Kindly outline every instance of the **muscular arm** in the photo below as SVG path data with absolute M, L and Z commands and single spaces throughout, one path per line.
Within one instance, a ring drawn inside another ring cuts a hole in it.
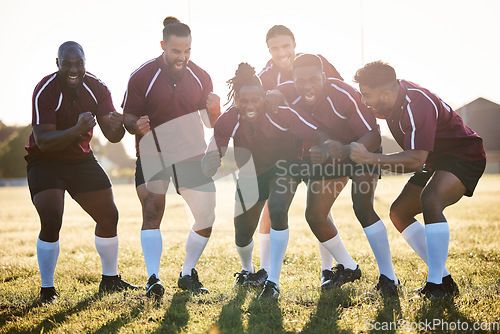
M 40 150 L 45 153 L 56 152 L 65 148 L 81 135 L 88 133 L 96 124 L 95 118 L 93 116 L 90 112 L 80 114 L 77 124 L 72 127 L 65 130 L 56 130 L 56 125 L 50 124 L 42 124 L 33 126 L 33 132 L 35 141 Z
M 115 143 L 119 142 L 123 137 L 125 133 L 125 129 L 123 127 L 123 116 L 115 111 L 103 116 L 97 117 L 97 120 L 102 131 L 104 135 L 110 142 Z
M 401 173 L 417 171 L 421 170 L 428 156 L 429 151 L 423 150 L 407 150 L 402 152 L 386 155 L 384 154 L 368 152 L 364 146 L 358 143 L 351 143 L 351 159 L 357 163 L 368 164 L 375 164 L 380 166 L 381 168 Z
M 364 146 L 368 152 L 372 152 L 376 150 L 380 147 L 381 143 L 381 138 L 378 129 L 375 129 L 364 134 L 357 142 L 358 143 L 364 145 Z M 341 160 L 347 157 L 351 154 L 351 144 L 344 145 L 337 141 L 332 140 L 328 140 L 325 144 L 327 145 L 329 154 L 333 157 Z

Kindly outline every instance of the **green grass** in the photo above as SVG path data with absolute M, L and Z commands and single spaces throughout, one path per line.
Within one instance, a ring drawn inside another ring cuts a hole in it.
M 212 237 L 197 267 L 202 282 L 212 292 L 208 295 L 195 296 L 177 289 L 176 282 L 184 257 L 184 243 L 190 228 L 190 218 L 179 195 L 168 195 L 167 209 L 162 227 L 164 246 L 160 274 L 167 291 L 159 306 L 146 299 L 143 291 L 120 293 L 101 296 L 97 293 L 100 276 L 100 261 L 94 246 L 94 223 L 68 196 L 60 239 L 61 249 L 55 279 L 60 296 L 58 304 L 42 306 L 37 304 L 40 283 L 36 255 L 36 241 L 39 229 L 39 220 L 26 188 L 0 188 L 0 333 L 28 332 L 33 333 L 161 333 L 188 332 L 265 333 L 294 332 L 316 333 L 357 332 L 408 332 L 402 327 L 397 330 L 375 330 L 375 321 L 379 327 L 399 320 L 406 324 L 432 322 L 440 319 L 453 325 L 467 323 L 471 329 L 474 322 L 498 322 L 500 313 L 500 202 L 500 176 L 483 176 L 474 198 L 465 198 L 445 211 L 451 231 L 450 253 L 447 265 L 461 289 L 461 295 L 452 302 L 408 301 L 414 289 L 420 287 L 426 278 L 426 267 L 391 224 L 388 215 L 389 206 L 407 180 L 405 176 L 382 178 L 376 193 L 375 208 L 387 226 L 395 270 L 403 286 L 399 298 L 385 299 L 378 295 L 365 295 L 376 283 L 378 275 L 377 266 L 361 227 L 354 217 L 348 188 L 344 191 L 332 211 L 345 246 L 364 271 L 361 280 L 322 294 L 319 288 L 320 261 L 317 243 L 303 218 L 305 202 L 304 186 L 300 187 L 290 212 L 290 239 L 281 277 L 281 295 L 278 301 L 257 302 L 258 290 L 233 290 L 233 273 L 240 269 L 238 256 L 234 247 L 232 217 L 233 194 L 229 191 L 219 191 L 217 207 L 217 218 Z M 120 213 L 119 233 L 120 243 L 119 270 L 125 280 L 143 286 L 147 279 L 140 243 L 140 207 L 133 185 L 115 186 L 115 197 Z M 258 266 L 258 238 L 255 238 L 254 263 Z M 410 332 L 427 332 L 422 326 Z

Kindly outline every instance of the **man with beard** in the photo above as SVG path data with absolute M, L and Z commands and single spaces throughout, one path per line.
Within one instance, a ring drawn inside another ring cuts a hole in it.
M 59 253 L 59 234 L 62 224 L 65 190 L 96 222 L 95 235 L 95 245 L 102 261 L 102 280 L 99 287 L 99 292 L 109 292 L 137 288 L 123 281 L 117 272 L 118 244 L 117 230 L 118 212 L 113 200 L 113 196 L 109 179 L 95 159 L 89 145 L 96 120 L 107 139 L 114 143 L 119 142 L 124 135 L 123 116 L 115 111 L 109 90 L 100 79 L 85 71 L 85 57 L 83 49 L 78 43 L 70 41 L 62 44 L 59 48 L 56 61 L 59 71 L 47 76 L 36 87 L 33 96 L 33 131 L 30 137 L 26 155 L 29 186 L 33 203 L 40 217 L 41 228 L 37 244 L 37 255 L 41 278 L 40 302 L 44 303 L 56 301 L 58 294 L 54 286 L 54 275 Z
M 161 298 L 165 292 L 158 275 L 162 250 L 162 238 L 160 227 L 166 203 L 166 191 L 171 179 L 177 191 L 187 203 L 194 217 L 195 221 L 186 242 L 186 252 L 183 266 L 178 281 L 178 287 L 197 293 L 209 292 L 200 282 L 195 267 L 209 239 L 215 218 L 215 189 L 212 179 L 205 176 L 201 171 L 200 162 L 206 148 L 202 120 L 208 127 L 212 125 L 220 114 L 220 105 L 219 98 L 211 93 L 213 85 L 210 76 L 201 68 L 190 61 L 191 43 L 191 32 L 189 27 L 173 17 L 167 17 L 164 22 L 162 46 L 162 55 L 145 63 L 131 75 L 122 106 L 124 111 L 126 129 L 132 134 L 136 135 L 137 158 L 135 179 L 137 193 L 142 206 L 143 220 L 141 234 L 142 249 L 149 278 L 146 287 L 147 296 Z M 140 141 L 144 144 L 151 135 L 154 139 L 153 149 L 163 159 L 163 153 L 170 153 L 170 164 L 164 164 L 162 170 L 151 178 L 145 173 L 150 167 L 146 158 L 146 145 L 142 145 L 139 151 Z
M 472 130 L 465 125 L 463 121 L 448 105 L 432 92 L 412 82 L 396 79 L 395 70 L 389 65 L 380 61 L 367 64 L 358 70 L 354 78 L 359 85 L 364 102 L 375 116 L 386 120 L 392 134 L 404 152 L 387 155 L 369 152 L 355 143 L 351 144 L 351 158 L 358 163 L 378 164 L 384 168 L 399 172 L 415 172 L 391 206 L 390 215 L 392 222 L 408 243 L 428 266 L 428 276 L 426 285 L 418 291 L 425 297 L 441 298 L 458 294 L 458 287 L 445 266 L 447 258 L 450 233 L 447 221 L 443 214 L 445 208 L 455 203 L 464 196 L 471 196 L 485 168 L 486 157 L 481 138 Z M 425 227 L 414 218 L 418 213 L 423 213 Z

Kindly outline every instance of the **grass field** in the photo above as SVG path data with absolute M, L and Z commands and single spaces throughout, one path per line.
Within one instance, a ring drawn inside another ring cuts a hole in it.
M 147 300 L 143 291 L 119 293 L 101 296 L 97 293 L 101 270 L 100 261 L 94 246 L 94 223 L 68 196 L 60 241 L 61 247 L 55 280 L 60 295 L 59 302 L 53 305 L 38 306 L 40 282 L 36 256 L 36 241 L 39 228 L 38 216 L 30 201 L 28 188 L 0 188 L 0 333 L 28 332 L 33 333 L 157 333 L 190 332 L 263 333 L 298 332 L 314 333 L 359 332 L 430 332 L 430 325 L 443 322 L 432 329 L 445 332 L 460 332 L 464 329 L 482 328 L 486 332 L 499 332 L 498 324 L 500 313 L 500 176 L 483 176 L 473 198 L 465 198 L 445 212 L 450 224 L 450 253 L 447 266 L 461 289 L 461 295 L 452 302 L 408 301 L 413 295 L 412 291 L 422 285 L 426 278 L 426 266 L 409 247 L 388 219 L 389 206 L 407 180 L 406 176 L 386 177 L 381 180 L 376 195 L 375 207 L 387 227 L 396 272 L 403 286 L 398 298 L 383 299 L 380 295 L 365 295 L 377 281 L 378 269 L 365 236 L 352 211 L 349 189 L 345 189 L 333 209 L 333 214 L 346 248 L 364 271 L 361 280 L 322 294 L 319 288 L 320 262 L 317 243 L 304 220 L 305 192 L 302 184 L 292 205 L 290 213 L 290 239 L 281 277 L 281 297 L 276 301 L 257 302 L 258 290 L 233 290 L 234 279 L 232 275 L 240 269 L 238 256 L 234 247 L 232 218 L 233 194 L 230 190 L 218 197 L 217 218 L 212 237 L 197 267 L 202 282 L 212 292 L 208 295 L 195 296 L 177 289 L 176 283 L 184 256 L 184 244 L 191 224 L 180 196 L 168 195 L 168 204 L 162 228 L 164 246 L 160 274 L 167 292 L 159 306 Z M 147 280 L 140 242 L 140 207 L 133 185 L 119 185 L 114 188 L 117 205 L 120 212 L 119 232 L 120 244 L 119 271 L 125 280 L 143 286 Z M 258 237 L 255 237 L 254 263 L 258 266 Z

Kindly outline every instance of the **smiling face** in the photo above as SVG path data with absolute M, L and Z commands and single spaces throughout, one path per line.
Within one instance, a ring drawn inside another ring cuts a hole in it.
M 360 89 L 362 96 L 362 101 L 369 109 L 373 113 L 375 117 L 383 119 L 390 115 L 394 107 L 395 101 L 396 103 L 397 94 L 395 94 L 390 90 L 382 88 L 372 88 L 366 85 L 360 85 Z
M 294 70 L 294 84 L 297 91 L 307 104 L 314 105 L 317 101 L 322 92 L 324 87 L 324 83 L 326 79 L 324 74 L 319 67 L 314 65 L 304 66 L 299 67 Z
M 181 37 L 173 35 L 169 37 L 167 42 L 162 41 L 161 45 L 164 52 L 163 54 L 163 58 L 166 64 L 174 75 L 180 77 L 186 68 L 190 58 L 191 46 L 191 36 L 185 36 Z
M 263 115 L 264 111 L 264 107 L 265 95 L 264 91 L 262 87 L 257 85 L 245 85 L 240 88 L 235 97 L 235 104 L 239 111 L 242 118 L 252 123 L 259 119 Z
M 82 84 L 85 73 L 85 59 L 84 54 L 82 50 L 76 46 L 68 46 L 62 50 L 56 60 L 56 63 L 59 69 L 59 74 L 62 78 L 64 83 L 71 88 L 75 88 Z
M 295 57 L 295 48 L 296 44 L 293 40 L 291 36 L 287 35 L 278 35 L 271 38 L 267 41 L 268 49 L 271 54 L 273 62 L 281 69 L 287 71 L 292 71 L 292 64 Z

